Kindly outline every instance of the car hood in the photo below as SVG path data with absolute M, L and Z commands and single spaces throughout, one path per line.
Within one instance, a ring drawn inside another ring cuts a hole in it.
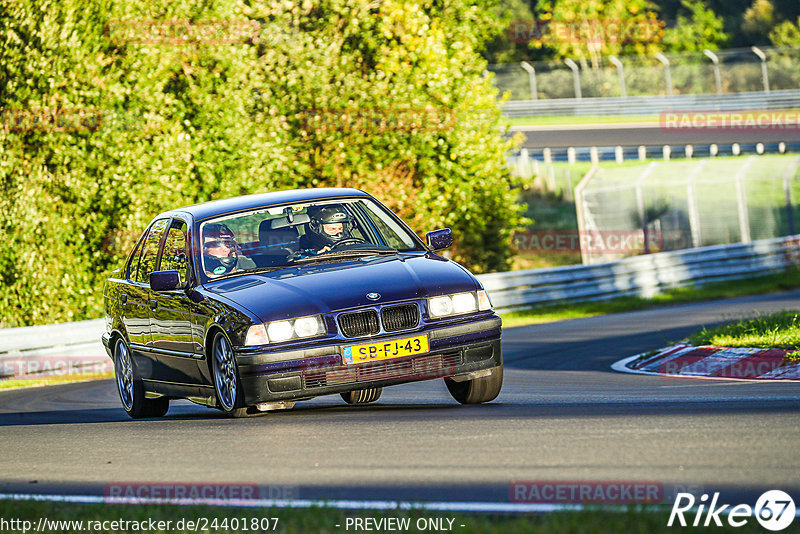
M 310 264 L 271 272 L 240 276 L 207 284 L 205 288 L 224 297 L 256 314 L 263 322 L 323 313 L 356 307 L 382 304 L 464 291 L 474 291 L 480 287 L 476 279 L 465 269 L 456 263 L 433 254 L 377 256 L 326 264 Z M 367 299 L 367 293 L 376 293 L 381 296 L 376 300 Z

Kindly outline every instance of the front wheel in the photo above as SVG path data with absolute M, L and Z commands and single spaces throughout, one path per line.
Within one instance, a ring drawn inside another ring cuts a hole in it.
M 503 364 L 492 369 L 492 373 L 487 376 L 470 380 L 459 382 L 449 379 L 444 379 L 449 392 L 455 400 L 462 404 L 481 404 L 495 399 L 499 394 L 502 387 L 503 379 Z
M 372 388 L 341 393 L 341 396 L 346 403 L 353 405 L 361 405 L 370 403 L 378 400 L 382 393 L 383 388 L 379 387 L 377 388 Z
M 169 405 L 169 399 L 164 397 L 153 399 L 146 399 L 143 382 L 137 374 L 130 351 L 124 340 L 119 339 L 115 345 L 114 358 L 116 381 L 120 399 L 127 414 L 132 418 L 137 419 L 142 418 L 161 417 L 167 413 Z
M 226 414 L 233 417 L 243 417 L 249 415 L 248 409 L 244 404 L 244 398 L 233 351 L 227 338 L 221 331 L 215 335 L 212 347 L 212 370 L 218 407 Z

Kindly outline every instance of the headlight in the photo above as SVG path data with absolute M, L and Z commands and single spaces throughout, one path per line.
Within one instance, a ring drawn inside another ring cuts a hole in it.
M 452 296 L 453 306 L 453 314 L 460 314 L 472 312 L 477 310 L 477 306 L 475 293 L 461 293 Z
M 453 315 L 458 315 L 470 313 L 478 311 L 485 311 L 491 309 L 491 304 L 485 291 L 481 290 L 476 292 L 468 292 L 442 296 L 428 299 L 428 305 L 429 313 L 432 318 L 438 318 Z
M 277 321 L 268 323 L 267 330 L 268 338 L 273 342 L 277 342 L 286 341 L 292 338 L 293 330 L 291 322 L 287 321 Z
M 429 299 L 429 309 L 431 317 L 439 317 L 453 314 L 453 307 L 451 297 L 446 296 Z
M 327 333 L 321 316 L 308 316 L 299 318 L 287 320 L 275 321 L 269 323 L 254 325 L 249 328 L 245 337 L 245 345 L 250 346 L 287 341 L 293 339 L 313 337 Z

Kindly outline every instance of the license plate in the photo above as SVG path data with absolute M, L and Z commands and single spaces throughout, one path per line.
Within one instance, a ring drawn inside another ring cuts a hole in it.
M 345 363 L 350 364 L 359 364 L 373 361 L 390 359 L 427 353 L 429 350 L 428 339 L 427 335 L 413 337 L 383 342 L 349 346 L 344 347 L 343 354 Z

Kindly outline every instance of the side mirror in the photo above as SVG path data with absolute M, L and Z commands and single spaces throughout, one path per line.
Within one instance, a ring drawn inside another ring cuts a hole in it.
M 180 273 L 176 270 L 167 270 L 165 271 L 157 271 L 150 273 L 150 288 L 155 291 L 165 291 L 184 288 L 186 284 L 181 281 Z
M 453 238 L 451 230 L 449 228 L 445 228 L 426 233 L 426 239 L 428 247 L 434 251 L 444 250 L 453 245 Z

